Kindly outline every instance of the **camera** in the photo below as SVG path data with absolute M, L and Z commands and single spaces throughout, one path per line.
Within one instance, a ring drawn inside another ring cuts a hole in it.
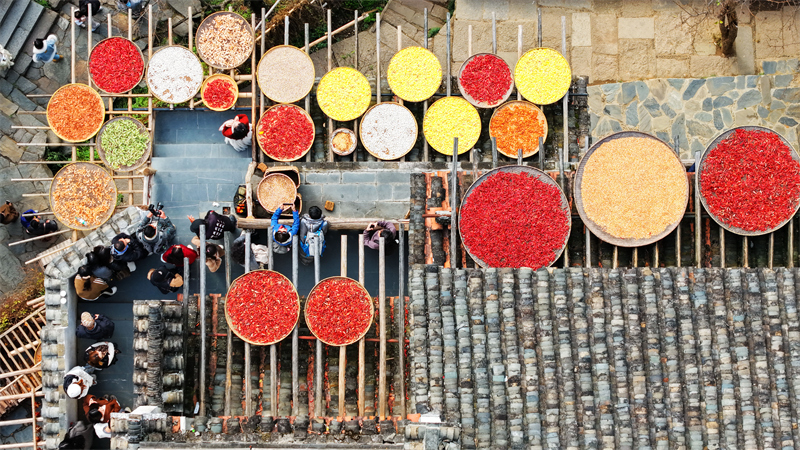
M 163 207 L 163 203 L 160 202 L 156 205 L 150 204 L 148 207 L 148 211 L 154 215 L 152 216 L 159 216 Z

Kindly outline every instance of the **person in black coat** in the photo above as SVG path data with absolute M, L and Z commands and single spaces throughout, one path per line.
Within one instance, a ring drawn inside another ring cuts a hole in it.
M 209 210 L 204 219 L 195 219 L 192 215 L 187 216 L 191 223 L 190 230 L 200 237 L 200 224 L 206 224 L 205 236 L 206 240 L 214 240 L 221 239 L 224 231 L 234 231 L 236 227 L 234 220 L 227 216 L 219 214 L 212 210 Z
M 112 239 L 112 242 L 111 250 L 114 260 L 128 263 L 128 266 L 131 272 L 135 271 L 136 267 L 134 262 L 147 257 L 148 253 L 144 247 L 136 238 L 124 233 L 120 233 Z
M 166 266 L 162 266 L 158 268 L 150 270 L 147 275 L 148 280 L 164 294 L 167 294 L 178 291 L 179 288 L 183 286 L 183 279 L 176 269 L 171 269 Z
M 107 317 L 101 314 L 96 314 L 93 316 L 88 312 L 83 312 L 81 315 L 81 323 L 76 330 L 76 336 L 79 338 L 92 339 L 97 341 L 112 338 L 115 328 L 115 324 Z

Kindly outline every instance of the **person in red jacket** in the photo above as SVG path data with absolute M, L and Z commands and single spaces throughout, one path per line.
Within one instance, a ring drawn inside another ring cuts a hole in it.
M 161 258 L 162 262 L 174 265 L 178 267 L 183 267 L 184 263 L 184 257 L 188 258 L 190 266 L 194 262 L 199 254 L 193 249 L 184 245 L 176 244 L 168 248 Z
M 219 129 L 225 138 L 225 142 L 230 145 L 238 152 L 245 151 L 252 143 L 252 127 L 246 114 L 239 114 L 234 118 L 227 121 L 222 124 Z

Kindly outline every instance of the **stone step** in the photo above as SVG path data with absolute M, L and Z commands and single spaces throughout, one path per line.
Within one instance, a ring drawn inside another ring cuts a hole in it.
M 13 0 L 0 0 L 0 24 L 2 24 L 4 18 L 10 10 L 12 5 Z
M 39 19 L 42 15 L 44 11 L 43 7 L 37 3 L 30 2 L 18 24 L 16 29 L 11 38 L 6 46 L 6 49 L 13 54 L 18 54 L 36 26 Z M 48 29 L 52 23 L 52 22 L 48 25 Z
M 51 30 L 56 22 L 59 16 L 56 12 L 49 9 L 45 9 L 36 24 L 27 38 L 21 48 L 21 52 L 24 52 L 28 54 L 32 54 L 33 42 L 36 38 L 44 38 L 49 35 Z
M 153 157 L 151 164 L 153 169 L 159 170 L 159 175 L 163 172 L 173 172 L 189 174 L 193 172 L 209 172 L 242 171 L 240 176 L 230 182 L 240 183 L 249 164 L 250 160 L 243 158 L 216 158 L 212 157 L 182 158 L 175 158 Z
M 16 0 L 11 6 L 5 16 L 2 23 L 0 23 L 0 44 L 4 47 L 6 46 L 17 27 L 25 12 L 30 2 L 29 0 Z

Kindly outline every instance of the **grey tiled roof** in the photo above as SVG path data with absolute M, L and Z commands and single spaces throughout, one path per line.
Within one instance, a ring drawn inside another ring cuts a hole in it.
M 795 291 L 800 280 L 796 269 L 586 269 L 576 268 L 533 271 L 529 269 L 454 270 L 432 266 L 415 265 L 411 271 L 409 316 L 410 330 L 410 407 L 418 413 L 438 414 L 443 422 L 461 426 L 461 448 L 669 448 L 796 448 L 800 443 L 797 423 L 800 400 L 800 329 Z

